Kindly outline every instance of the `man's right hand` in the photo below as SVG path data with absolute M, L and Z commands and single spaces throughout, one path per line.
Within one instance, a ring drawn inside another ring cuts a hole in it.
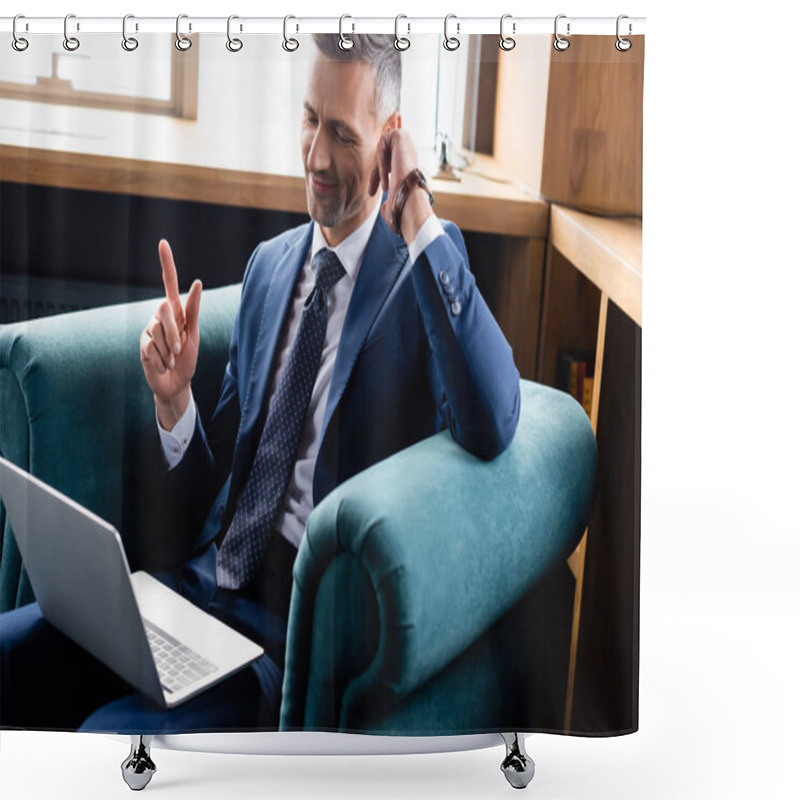
M 147 382 L 154 394 L 159 423 L 166 430 L 171 430 L 187 409 L 191 396 L 191 382 L 196 368 L 199 346 L 199 310 L 202 287 L 200 280 L 193 281 L 184 309 L 180 299 L 177 273 L 171 249 L 167 241 L 163 239 L 159 242 L 159 253 L 166 296 L 140 336 L 140 357 Z

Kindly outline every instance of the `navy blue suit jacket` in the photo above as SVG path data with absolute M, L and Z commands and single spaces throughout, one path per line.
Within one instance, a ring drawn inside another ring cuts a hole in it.
M 455 224 L 444 221 L 445 235 L 433 240 L 412 266 L 404 240 L 379 216 L 371 233 L 345 318 L 328 397 L 313 484 L 313 499 L 315 507 L 336 485 L 382 459 L 446 427 L 456 442 L 480 458 L 489 459 L 500 453 L 512 440 L 519 416 L 519 375 L 509 346 L 475 284 L 462 236 Z M 257 246 L 247 265 L 218 406 L 208 424 L 199 419 L 193 438 L 179 466 L 164 475 L 163 487 L 182 508 L 180 529 L 158 534 L 171 540 L 169 561 L 180 564 L 226 530 L 252 465 L 265 420 L 267 393 L 296 283 L 311 245 L 313 223 L 303 224 Z

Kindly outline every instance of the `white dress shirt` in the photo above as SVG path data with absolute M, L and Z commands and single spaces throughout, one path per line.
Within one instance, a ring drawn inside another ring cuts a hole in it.
M 308 517 L 313 507 L 313 475 L 320 443 L 325 410 L 337 352 L 347 309 L 363 258 L 367 243 L 372 232 L 381 204 L 380 194 L 368 218 L 333 250 L 343 265 L 345 274 L 328 292 L 328 323 L 319 367 L 300 439 L 297 458 L 275 527 L 295 547 L 299 546 Z M 273 396 L 297 329 L 306 299 L 314 288 L 315 276 L 312 266 L 313 258 L 320 249 L 329 247 L 319 225 L 315 221 L 311 248 L 297 282 L 286 322 L 276 368 L 269 389 L 269 398 Z M 196 408 L 193 396 L 184 415 L 169 432 L 162 428 L 156 415 L 163 453 L 170 468 L 174 468 L 181 460 L 194 433 L 196 422 Z M 408 249 L 412 264 L 429 243 L 444 232 L 437 217 L 433 214 L 423 225 Z

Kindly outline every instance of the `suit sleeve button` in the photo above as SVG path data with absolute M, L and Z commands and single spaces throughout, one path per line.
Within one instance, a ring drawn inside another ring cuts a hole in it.
M 458 300 L 454 300 L 450 305 L 451 311 L 454 316 L 458 316 L 461 312 L 461 305 Z
M 450 276 L 446 271 L 442 270 L 439 274 L 439 279 L 441 283 L 445 287 L 449 285 L 450 281 Z

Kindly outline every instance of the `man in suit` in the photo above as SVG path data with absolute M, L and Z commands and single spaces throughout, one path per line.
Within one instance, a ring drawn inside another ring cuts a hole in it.
M 438 221 L 409 136 L 400 126 L 400 57 L 390 36 L 359 35 L 351 51 L 340 50 L 337 36 L 314 36 L 318 50 L 305 96 L 301 141 L 310 222 L 258 245 L 247 265 L 218 406 L 209 422 L 201 420 L 190 391 L 200 345 L 201 282 L 193 282 L 184 307 L 179 296 L 177 270 L 167 241 L 158 244 L 166 296 L 141 336 L 140 356 L 146 380 L 153 392 L 163 463 L 154 467 L 149 502 L 156 508 L 178 510 L 151 527 L 145 547 L 162 580 L 265 647 L 265 655 L 247 669 L 178 708 L 165 713 L 138 694 L 123 694 L 115 681 L 81 708 L 95 708 L 80 729 L 140 732 L 277 726 L 293 562 L 310 512 L 335 486 L 376 462 L 446 427 L 457 442 L 479 458 L 492 459 L 511 442 L 519 415 L 519 376 L 509 347 L 474 283 L 461 233 L 452 223 Z

